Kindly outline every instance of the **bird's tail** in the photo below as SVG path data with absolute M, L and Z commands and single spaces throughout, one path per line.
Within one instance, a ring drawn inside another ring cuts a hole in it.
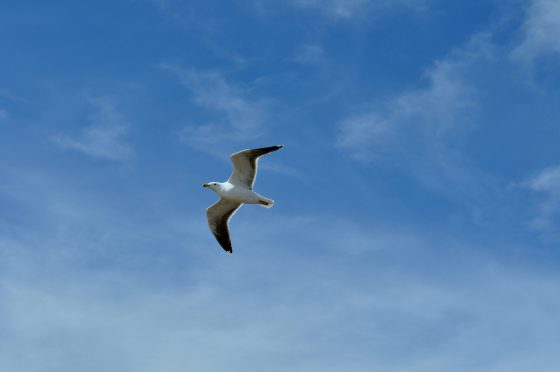
M 267 208 L 271 208 L 274 204 L 274 200 L 261 197 L 260 201 L 259 199 L 259 204 Z

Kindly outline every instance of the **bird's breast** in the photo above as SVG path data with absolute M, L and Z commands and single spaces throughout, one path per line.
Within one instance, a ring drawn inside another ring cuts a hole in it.
M 233 186 L 233 187 L 223 190 L 221 194 L 222 197 L 233 200 L 239 202 L 249 204 L 253 204 L 258 203 L 259 197 L 256 193 L 251 190 L 237 186 Z

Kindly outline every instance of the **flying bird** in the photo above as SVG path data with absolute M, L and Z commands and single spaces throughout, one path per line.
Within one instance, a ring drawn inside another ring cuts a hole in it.
M 249 149 L 237 152 L 231 155 L 230 158 L 233 164 L 233 171 L 229 178 L 226 182 L 211 182 L 203 184 L 203 187 L 211 189 L 220 195 L 221 199 L 206 210 L 207 221 L 211 231 L 223 249 L 229 253 L 233 252 L 228 226 L 228 222 L 235 212 L 239 209 L 242 204 L 258 204 L 267 208 L 271 208 L 274 204 L 274 200 L 266 198 L 253 191 L 253 187 L 256 177 L 259 157 L 278 150 L 284 146 L 282 145 L 253 149 Z

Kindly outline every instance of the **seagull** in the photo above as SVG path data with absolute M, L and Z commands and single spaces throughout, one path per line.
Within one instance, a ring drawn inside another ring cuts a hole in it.
M 257 204 L 270 209 L 274 204 L 274 200 L 268 199 L 253 191 L 253 187 L 256 176 L 259 157 L 278 150 L 284 146 L 282 145 L 253 149 L 242 150 L 231 155 L 230 158 L 233 164 L 233 171 L 228 180 L 222 183 L 218 182 L 211 182 L 203 184 L 203 187 L 211 189 L 220 195 L 221 199 L 206 210 L 207 221 L 211 231 L 223 249 L 230 254 L 233 252 L 228 226 L 228 221 L 239 208 L 243 204 Z

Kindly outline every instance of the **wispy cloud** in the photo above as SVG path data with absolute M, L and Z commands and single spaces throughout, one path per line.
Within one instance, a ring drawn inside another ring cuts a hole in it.
M 546 230 L 551 227 L 554 218 L 560 211 L 560 164 L 543 170 L 533 177 L 526 181 L 525 185 L 531 190 L 544 196 L 544 200 L 539 203 L 538 210 L 538 216 L 533 220 L 532 225 L 535 228 L 541 230 Z
M 526 63 L 532 64 L 536 58 L 549 53 L 560 53 L 560 2 L 553 0 L 533 0 L 529 4 L 525 21 L 523 27 L 523 38 L 517 47 L 513 50 L 512 55 Z
M 320 45 L 316 44 L 303 44 L 297 49 L 294 56 L 289 60 L 291 61 L 303 64 L 315 65 L 324 62 L 325 58 L 324 54 L 323 49 Z
M 214 72 L 204 72 L 163 65 L 162 67 L 178 76 L 183 86 L 191 92 L 194 103 L 199 107 L 214 114 L 208 123 L 186 125 L 181 133 L 181 138 L 188 144 L 195 148 L 207 151 L 211 148 L 233 143 L 249 141 L 260 137 L 264 131 L 263 125 L 266 114 L 265 103 L 260 98 L 250 99 L 248 92 L 226 81 L 221 74 Z
M 336 144 L 339 148 L 350 151 L 354 157 L 364 160 L 368 160 L 373 157 L 376 158 L 381 155 L 383 144 L 391 140 L 392 136 L 396 135 L 396 125 L 392 122 L 386 120 L 379 117 L 378 113 L 372 112 L 364 114 L 352 116 L 346 119 L 340 124 L 339 133 Z
M 2 108 L 0 108 L 0 121 L 4 121 L 4 120 L 8 119 L 9 115 L 7 110 Z
M 81 135 L 77 136 L 72 136 L 61 134 L 55 136 L 51 139 L 60 147 L 79 151 L 89 156 L 96 158 L 100 158 L 117 161 L 122 161 L 128 159 L 132 154 L 132 147 L 123 140 L 128 131 L 128 124 L 116 109 L 113 100 L 107 97 L 97 98 L 88 98 L 88 102 L 95 108 L 95 112 L 89 117 L 90 125 L 86 127 Z
M 325 1 L 315 0 L 292 0 L 292 4 L 302 8 L 315 9 L 327 15 L 337 18 L 350 18 L 360 11 L 371 5 L 371 0 L 329 0 Z
M 372 13 L 385 11 L 391 9 L 399 8 L 422 9 L 426 6 L 427 0 L 397 0 L 393 1 L 381 0 L 291 0 L 286 3 L 300 9 L 312 11 L 332 20 L 346 20 Z M 273 6 L 274 4 L 268 0 L 256 0 L 262 6 L 267 4 Z
M 438 144 L 459 132 L 465 132 L 469 127 L 469 112 L 476 103 L 475 89 L 465 77 L 465 72 L 480 59 L 486 56 L 487 46 L 484 40 L 476 38 L 466 48 L 454 52 L 447 58 L 437 62 L 427 73 L 428 84 L 426 88 L 408 91 L 394 97 L 382 106 L 361 114 L 353 115 L 341 123 L 337 144 L 339 148 L 346 150 L 359 157 L 363 158 L 399 144 L 395 142 L 405 137 L 412 136 L 411 140 L 420 142 L 424 145 Z M 392 141 L 387 139 L 393 135 Z
M 353 114 L 339 124 L 339 131 L 335 146 L 359 160 L 376 162 L 385 166 L 396 167 L 411 173 L 427 185 L 441 189 L 452 188 L 456 194 L 467 193 L 476 193 L 477 187 L 470 169 L 466 166 L 467 162 L 453 146 L 474 127 L 473 121 L 478 103 L 476 86 L 467 79 L 482 61 L 492 58 L 491 47 L 485 35 L 477 35 L 464 48 L 454 51 L 446 58 L 437 62 L 427 73 L 428 87 L 403 92 L 382 104 L 375 104 L 373 108 Z
M 9 91 L 5 89 L 0 88 L 0 98 L 3 98 L 13 102 L 23 102 L 26 100 L 25 99 L 17 95 L 16 95 Z

